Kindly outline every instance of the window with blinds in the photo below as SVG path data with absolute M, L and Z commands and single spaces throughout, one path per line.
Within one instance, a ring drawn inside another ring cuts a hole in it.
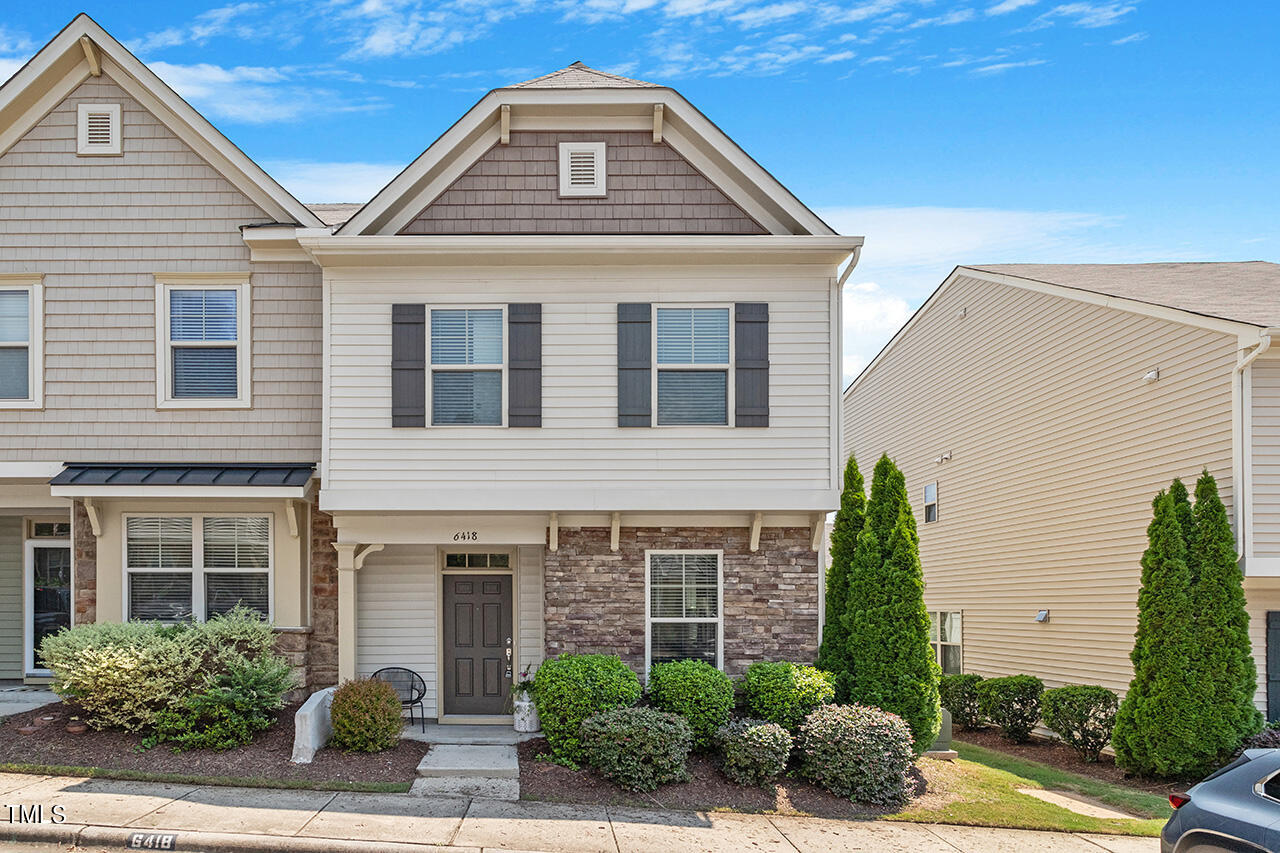
M 722 630 L 721 554 L 717 552 L 691 551 L 687 552 L 649 552 L 648 557 L 647 641 L 649 665 L 691 659 L 704 661 L 718 668 L 721 664 Z
M 129 516 L 125 522 L 128 619 L 172 622 L 196 619 L 207 619 L 241 605 L 257 611 L 265 618 L 270 618 L 271 524 L 269 516 Z
M 175 287 L 168 290 L 168 345 L 171 355 L 171 380 L 170 395 L 174 400 L 197 399 L 236 399 L 239 395 L 238 310 L 239 288 L 200 289 Z
M 731 368 L 730 313 L 728 307 L 688 308 L 666 308 L 658 307 L 654 343 L 656 380 L 653 384 L 658 425 L 728 425 L 729 397 L 729 372 Z
M 434 309 L 430 312 L 431 404 L 433 425 L 501 425 L 503 421 L 503 396 L 505 368 L 504 332 L 505 312 L 503 308 Z
M 31 295 L 29 289 L 0 290 L 0 400 L 28 400 L 31 396 L 30 342 L 31 320 Z

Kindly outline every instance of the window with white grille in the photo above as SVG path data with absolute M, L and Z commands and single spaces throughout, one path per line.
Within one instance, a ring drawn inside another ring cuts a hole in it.
M 563 197 L 602 197 L 606 195 L 606 142 L 564 142 L 559 144 L 559 194 Z
M 720 668 L 723 656 L 722 581 L 722 551 L 648 551 L 646 555 L 647 564 L 646 591 L 646 665 L 686 660 L 701 660 Z
M 126 619 L 169 621 L 204 620 L 242 606 L 258 611 L 264 618 L 270 618 L 271 516 L 198 515 L 194 516 L 128 516 L 125 523 Z
M 122 154 L 121 109 L 120 104 L 79 104 L 77 112 L 77 155 L 105 155 L 109 156 Z
M 248 285 L 227 279 L 198 284 L 157 284 L 157 329 L 159 333 L 157 353 L 158 402 L 159 408 L 244 408 L 249 406 Z

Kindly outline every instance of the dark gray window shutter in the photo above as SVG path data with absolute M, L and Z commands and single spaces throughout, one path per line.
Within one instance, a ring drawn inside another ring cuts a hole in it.
M 618 305 L 618 427 L 648 427 L 652 425 L 651 404 L 651 371 L 652 355 L 651 332 L 651 306 L 647 303 L 623 303 Z
M 736 303 L 735 311 L 735 427 L 767 427 L 769 423 L 769 357 L 768 337 L 769 319 L 767 303 Z
M 392 427 L 425 427 L 426 353 L 426 312 L 423 304 L 393 304 L 392 309 Z
M 541 305 L 536 303 L 508 304 L 508 427 L 542 427 L 542 362 Z

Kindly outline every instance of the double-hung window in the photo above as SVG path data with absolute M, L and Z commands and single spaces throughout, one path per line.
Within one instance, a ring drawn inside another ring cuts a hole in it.
M 938 521 L 938 485 L 936 481 L 925 485 L 924 508 L 924 523 L 930 523 Z
M 157 302 L 159 405 L 163 408 L 204 408 L 249 407 L 248 283 L 210 282 L 195 284 L 158 284 Z
M 38 282 L 20 283 L 0 280 L 0 408 L 39 408 L 42 404 L 42 287 Z
M 658 307 L 654 346 L 656 378 L 653 383 L 654 405 L 658 425 L 727 425 L 732 384 L 730 308 L 726 307 Z
M 957 674 L 962 672 L 962 613 L 958 611 L 939 611 L 930 613 L 932 634 L 931 644 L 943 674 Z
M 271 617 L 271 516 L 258 515 L 236 516 L 214 515 L 186 516 L 127 516 L 125 521 L 126 619 L 169 621 L 205 620 L 241 605 L 257 611 L 265 618 Z
M 506 369 L 505 308 L 449 308 L 430 310 L 430 356 L 431 364 L 430 387 L 432 422 L 434 426 L 475 425 L 501 426 L 504 422 L 505 376 Z
M 716 667 L 722 666 L 723 650 L 722 590 L 722 551 L 648 551 L 647 556 L 646 613 L 646 665 L 691 659 L 704 661 Z

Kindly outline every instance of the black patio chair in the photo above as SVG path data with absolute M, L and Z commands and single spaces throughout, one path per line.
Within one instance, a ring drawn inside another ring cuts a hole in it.
M 415 720 L 413 709 L 417 707 L 420 711 L 422 730 L 425 734 L 425 708 L 423 701 L 426 691 L 425 681 L 420 675 L 409 669 L 398 667 L 387 667 L 374 672 L 370 677 L 390 684 L 396 692 L 401 702 L 402 707 L 410 710 L 410 726 Z

